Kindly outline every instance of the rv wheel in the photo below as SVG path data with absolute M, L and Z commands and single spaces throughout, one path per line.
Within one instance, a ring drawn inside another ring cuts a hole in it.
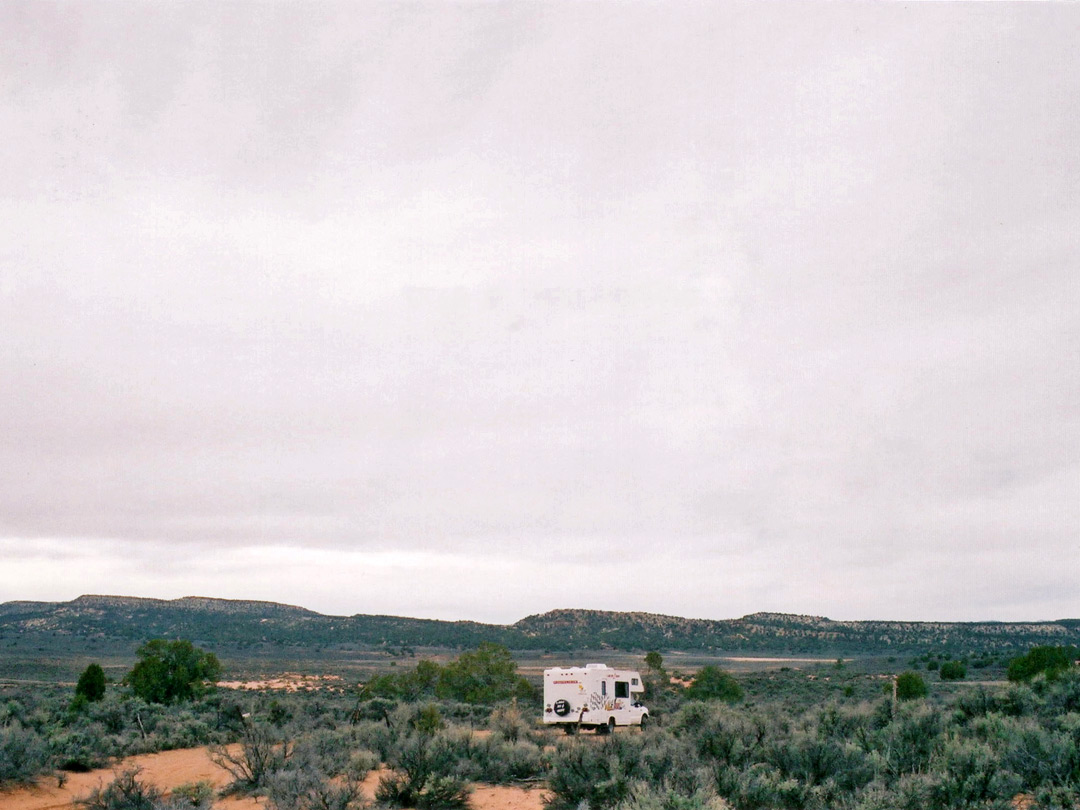
M 649 721 L 649 715 L 642 715 L 640 722 L 640 727 L 643 731 L 647 728 Z

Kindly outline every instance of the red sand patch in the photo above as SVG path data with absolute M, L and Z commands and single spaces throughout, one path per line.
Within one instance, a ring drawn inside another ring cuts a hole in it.
M 58 787 L 56 777 L 42 779 L 36 786 L 0 792 L 0 809 L 5 810 L 72 810 L 74 801 L 88 796 L 94 789 L 108 785 L 119 771 L 133 766 L 140 768 L 140 780 L 166 790 L 185 784 L 207 780 L 218 790 L 230 781 L 230 775 L 211 761 L 206 747 L 162 752 L 128 758 L 113 768 L 96 770 L 80 774 L 69 774 L 63 787 Z M 254 810 L 264 805 L 253 799 L 232 797 L 227 799 L 215 799 L 215 806 L 224 810 Z
M 140 780 L 168 791 L 180 785 L 208 780 L 218 791 L 230 781 L 230 775 L 211 761 L 207 748 L 194 748 L 130 757 L 113 768 L 96 770 L 88 773 L 68 775 L 64 787 L 58 787 L 55 776 L 44 779 L 34 786 L 0 792 L 0 810 L 72 810 L 74 802 L 89 795 L 94 789 L 108 785 L 120 770 L 134 766 L 140 768 Z M 470 806 L 475 810 L 543 810 L 544 789 L 537 787 L 524 788 L 501 786 L 476 785 L 470 797 Z M 265 800 L 246 797 L 215 798 L 213 806 L 219 810 L 265 810 Z M 381 772 L 372 772 L 363 782 L 363 791 L 368 798 L 373 798 Z

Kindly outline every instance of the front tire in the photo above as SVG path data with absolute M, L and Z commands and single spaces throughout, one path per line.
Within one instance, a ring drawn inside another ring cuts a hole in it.
M 642 715 L 640 722 L 640 727 L 643 732 L 648 726 L 650 721 L 648 715 Z

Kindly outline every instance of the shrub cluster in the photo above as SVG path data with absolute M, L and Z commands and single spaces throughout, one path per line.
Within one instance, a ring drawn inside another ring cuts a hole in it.
M 7 703 L 0 703 L 0 784 L 29 782 L 50 770 L 81 771 L 106 766 L 116 759 L 138 754 L 224 742 L 236 734 L 230 722 L 230 705 L 222 696 L 211 694 L 187 703 L 174 705 L 152 704 L 128 693 L 113 690 L 94 700 L 82 692 L 72 702 L 70 688 L 37 686 L 8 691 Z
M 528 700 L 534 696 L 534 689 L 526 679 L 516 673 L 516 665 L 508 649 L 495 643 L 485 642 L 476 649 L 462 654 L 455 660 L 443 666 L 431 661 L 420 661 L 414 669 L 375 677 L 365 684 L 361 697 L 367 699 L 378 698 L 411 701 L 434 699 L 457 701 L 468 704 L 493 704 L 514 698 Z
M 122 689 L 99 692 L 95 673 L 75 705 L 68 688 L 15 691 L 0 706 L 0 782 L 27 782 L 49 768 L 83 769 L 107 764 L 111 758 L 167 748 L 214 744 L 214 756 L 234 777 L 229 792 L 260 796 L 269 810 L 363 810 L 367 804 L 359 785 L 374 768 L 386 766 L 375 800 L 384 806 L 428 810 L 464 810 L 472 784 L 547 780 L 551 810 L 913 810 L 917 808 L 1007 808 L 1022 794 L 1029 806 L 1075 810 L 1080 791 L 1080 672 L 1070 665 L 1053 674 L 996 688 L 960 684 L 930 692 L 922 676 L 910 671 L 893 679 L 853 673 L 853 664 L 812 673 L 777 670 L 752 678 L 702 670 L 689 690 L 664 685 L 662 659 L 655 655 L 656 699 L 663 701 L 662 723 L 605 737 L 564 737 L 538 725 L 534 706 L 518 706 L 501 650 L 487 649 L 443 667 L 425 663 L 396 677 L 400 690 L 372 696 L 369 683 L 362 698 L 329 689 L 290 694 L 208 692 L 185 702 L 149 702 Z M 89 810 L 206 810 L 214 800 L 208 784 L 187 785 L 167 796 L 142 783 L 137 772 L 123 772 L 83 802 Z M 458 684 L 439 698 L 440 684 Z M 474 733 L 478 724 L 486 724 L 490 734 Z M 939 667 L 945 679 L 950 660 Z
M 1076 669 L 1075 663 L 1080 657 L 1080 649 L 1074 646 L 1039 646 L 1033 648 L 1025 655 L 1012 659 L 1008 665 L 1007 676 L 1011 682 L 1027 682 L 1040 675 L 1052 681 L 1067 671 Z
M 978 686 L 959 694 L 951 704 L 924 700 L 902 701 L 894 707 L 889 697 L 853 704 L 831 702 L 796 713 L 777 703 L 757 706 L 694 702 L 685 704 L 663 728 L 632 736 L 616 736 L 598 745 L 572 739 L 559 744 L 549 776 L 553 810 L 572 810 L 586 805 L 591 810 L 697 810 L 719 802 L 736 810 L 794 809 L 913 810 L 924 808 L 1008 808 L 1021 793 L 1041 808 L 1075 808 L 1080 791 L 1080 678 L 1068 673 L 1051 682 L 992 691 Z

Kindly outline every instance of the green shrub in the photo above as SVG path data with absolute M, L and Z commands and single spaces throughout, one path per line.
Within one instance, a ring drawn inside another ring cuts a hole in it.
M 811 797 L 807 786 L 792 778 L 785 777 L 776 767 L 766 763 L 755 763 L 738 775 L 721 795 L 740 810 L 774 810 L 774 808 L 802 808 L 808 806 Z
M 24 729 L 18 721 L 14 721 L 7 728 L 0 728 L 0 785 L 11 783 L 30 783 L 50 766 L 49 747 L 41 735 L 33 729 Z
M 721 700 L 727 702 L 736 702 L 742 699 L 743 691 L 738 682 L 729 674 L 712 665 L 707 665 L 700 670 L 685 691 L 687 698 L 699 700 Z
M 369 750 L 375 753 L 380 761 L 387 761 L 397 741 L 398 733 L 384 722 L 362 721 L 349 726 L 349 738 L 355 748 Z
M 417 810 L 462 810 L 468 807 L 469 787 L 463 780 L 453 776 L 431 776 L 424 785 L 417 797 L 415 804 Z
M 1052 681 L 1071 668 L 1080 655 L 1080 650 L 1074 646 L 1038 646 L 1031 649 L 1027 654 L 1012 659 L 1008 665 L 1007 674 L 1008 680 L 1015 682 L 1028 682 L 1040 674 Z
M 703 759 L 741 768 L 756 759 L 762 757 L 767 731 L 766 723 L 760 718 L 751 719 L 743 713 L 738 713 L 725 707 L 712 707 L 703 703 L 692 703 L 683 707 L 675 717 L 673 723 L 673 732 L 691 740 L 698 753 Z
M 1039 701 L 1033 690 L 1027 685 L 1022 684 L 1011 686 L 999 699 L 1001 712 L 1008 716 L 1019 717 L 1033 715 L 1036 711 Z
M 984 687 L 980 686 L 975 688 L 965 690 L 958 695 L 954 701 L 953 706 L 955 720 L 960 723 L 964 723 L 976 718 L 984 717 L 990 713 L 999 712 L 1001 704 L 996 695 Z
M 187 700 L 204 693 L 208 685 L 216 682 L 222 669 L 215 655 L 197 648 L 188 640 L 168 641 L 164 639 L 153 639 L 139 647 L 137 654 L 139 660 L 125 679 L 135 694 L 150 703 L 168 703 Z
M 922 773 L 928 769 L 933 756 L 941 743 L 944 727 L 943 715 L 935 708 L 925 704 L 902 706 L 892 721 L 872 738 L 873 749 L 879 756 L 878 762 L 886 774 L 894 778 L 905 774 Z
M 354 738 L 351 729 L 335 730 L 320 728 L 294 737 L 292 756 L 292 767 L 307 767 L 331 777 L 345 773 L 349 765 L 351 756 L 355 748 Z
M 269 806 L 274 810 L 356 810 L 367 806 L 359 781 L 353 779 L 333 780 L 316 768 L 308 767 L 296 767 L 294 762 L 289 768 L 274 773 L 267 779 L 266 789 Z
M 598 745 L 589 740 L 565 740 L 560 742 L 552 759 L 548 785 L 550 791 L 549 806 L 558 810 L 576 808 L 584 802 L 592 810 L 602 810 L 613 807 L 627 798 L 634 781 L 647 778 L 641 764 L 646 760 L 642 748 L 655 744 L 656 735 L 630 737 L 608 736 Z M 651 774 L 654 781 L 660 781 L 664 774 Z
M 138 778 L 141 769 L 131 768 L 118 773 L 110 784 L 104 787 L 95 788 L 88 797 L 79 800 L 75 803 L 87 810 L 159 810 L 162 803 L 162 792 L 154 786 L 141 782 Z
M 1041 711 L 1044 716 L 1051 717 L 1072 714 L 1080 714 L 1080 672 L 1076 668 L 1064 672 L 1046 685 L 1042 693 L 1043 703 Z
M 381 762 L 380 757 L 374 752 L 366 749 L 352 750 L 344 771 L 345 777 L 359 781 L 363 781 L 370 772 L 378 768 Z
M 456 700 L 472 704 L 491 704 L 514 698 L 531 699 L 535 690 L 528 681 L 516 673 L 516 665 L 509 650 L 501 645 L 485 641 L 474 651 L 462 653 L 459 658 L 439 670 L 435 693 L 441 698 Z
M 940 668 L 939 674 L 941 679 L 950 681 L 961 680 L 965 678 L 967 673 L 967 666 L 961 661 L 956 660 L 943 663 Z
M 474 780 L 494 784 L 506 784 L 538 778 L 546 774 L 548 765 L 547 759 L 539 746 L 526 740 L 511 742 L 493 735 L 471 746 L 469 753 L 469 767 L 459 772 L 461 776 Z
M 875 782 L 862 792 L 853 806 L 858 810 L 927 810 L 934 807 L 931 801 L 931 794 L 938 781 L 932 776 L 927 774 L 906 774 L 890 784 Z
M 874 777 L 874 771 L 868 760 L 867 753 L 853 745 L 846 745 L 834 739 L 829 739 L 804 732 L 797 732 L 789 737 L 774 741 L 767 751 L 767 761 L 786 777 L 795 779 L 807 787 L 821 786 L 831 781 L 846 791 L 853 791 L 866 785 Z
M 411 724 L 414 729 L 420 733 L 425 734 L 433 734 L 437 731 L 445 727 L 444 721 L 437 705 L 430 703 L 421 708 L 412 719 Z
M 465 781 L 455 776 L 430 774 L 421 782 L 416 782 L 404 773 L 391 773 L 380 778 L 375 795 L 377 801 L 390 807 L 407 808 L 417 808 L 417 810 L 461 810 L 467 807 L 469 790 Z
M 240 740 L 240 750 L 234 753 L 224 746 L 211 746 L 210 757 L 215 764 L 224 769 L 234 778 L 226 788 L 225 793 L 250 794 L 264 792 L 271 777 L 285 768 L 293 752 L 293 742 L 281 739 L 279 730 L 263 722 L 250 722 L 246 726 Z
M 1003 808 L 1007 807 L 1011 798 L 1019 792 L 1021 781 L 1017 775 L 1002 767 L 995 753 L 987 743 L 975 740 L 953 739 L 944 742 L 939 752 L 935 756 L 930 770 L 935 778 L 929 789 L 930 806 L 945 808 L 990 807 L 997 803 Z
M 124 705 L 121 698 L 115 694 L 113 694 L 91 704 L 87 708 L 87 715 L 90 720 L 101 724 L 106 733 L 113 735 L 121 734 L 130 724 L 125 715 Z
M 442 670 L 438 664 L 427 660 L 421 660 L 414 669 L 404 672 L 384 673 L 371 678 L 361 687 L 360 700 L 379 699 L 403 700 L 409 702 L 435 697 Z
M 1030 788 L 1041 786 L 1080 786 L 1080 735 L 1074 735 L 1065 730 L 1053 730 L 1044 727 L 1032 718 L 1010 719 L 999 724 L 998 731 L 1002 744 L 1000 758 L 1001 766 L 1020 775 L 1025 785 Z
M 351 720 L 354 724 L 363 721 L 381 721 L 389 725 L 391 717 L 399 705 L 397 701 L 381 697 L 368 698 L 362 697 L 352 714 Z
M 914 672 L 904 672 L 897 676 L 895 683 L 896 695 L 899 700 L 911 700 L 926 697 L 929 691 L 925 682 L 919 674 Z
M 464 783 L 462 774 L 473 767 L 474 744 L 470 733 L 458 729 L 449 729 L 429 734 L 410 730 L 398 737 L 394 745 L 388 750 L 386 760 L 394 772 L 381 778 L 377 794 L 379 801 L 400 807 L 417 807 L 428 801 L 440 800 L 453 784 L 441 780 L 448 778 Z
M 88 702 L 96 702 L 104 698 L 106 690 L 106 679 L 102 667 L 96 663 L 90 663 L 79 677 L 75 691 L 76 698 L 82 698 Z
M 215 791 L 213 786 L 209 780 L 200 780 L 200 781 L 182 784 L 172 789 L 170 796 L 170 804 L 178 810 L 208 810 L 212 806 Z
M 617 810 L 721 810 L 723 803 L 710 788 L 703 788 L 689 794 L 667 787 L 638 782 L 632 785 L 629 795 L 616 806 Z
M 280 728 L 293 719 L 293 712 L 290 707 L 275 699 L 272 700 L 267 708 L 267 718 L 270 723 Z
M 1033 791 L 1034 807 L 1040 810 L 1075 810 L 1077 806 L 1077 797 L 1080 790 L 1075 786 L 1069 787 L 1043 786 Z
M 516 742 L 527 738 L 533 728 L 532 724 L 524 717 L 516 702 L 501 706 L 494 710 L 489 719 L 489 725 L 494 735 L 508 742 Z
M 98 724 L 85 722 L 61 731 L 54 732 L 49 741 L 53 761 L 63 770 L 74 772 L 84 772 L 107 765 L 110 758 L 118 753 L 113 740 L 107 736 L 102 726 Z

